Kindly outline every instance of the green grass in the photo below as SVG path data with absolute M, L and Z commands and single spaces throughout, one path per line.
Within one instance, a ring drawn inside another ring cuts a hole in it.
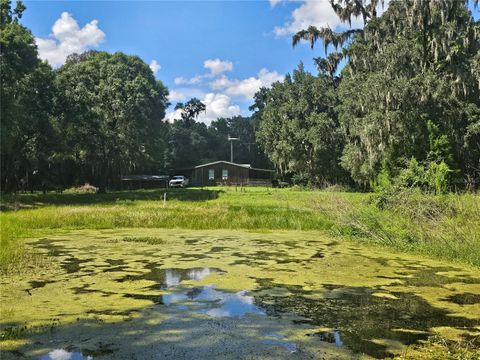
M 242 229 L 255 231 L 286 230 L 326 230 L 337 236 L 392 247 L 403 251 L 414 252 L 473 265 L 480 267 L 480 197 L 474 194 L 450 195 L 441 198 L 417 193 L 402 195 L 397 199 L 385 201 L 370 194 L 341 192 L 311 191 L 292 189 L 251 188 L 231 188 L 184 189 L 169 189 L 166 203 L 162 202 L 164 190 L 148 190 L 113 192 L 106 194 L 28 194 L 2 197 L 0 264 L 0 271 L 15 271 L 36 259 L 35 254 L 29 253 L 22 244 L 22 239 L 70 229 L 104 229 L 122 227 L 178 228 L 193 229 Z

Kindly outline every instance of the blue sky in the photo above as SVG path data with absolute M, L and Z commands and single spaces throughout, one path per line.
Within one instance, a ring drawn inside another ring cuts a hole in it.
M 22 20 L 23 24 L 30 28 L 37 40 L 40 56 L 55 66 L 60 66 L 68 53 L 96 49 L 112 52 L 119 51 L 139 56 L 155 70 L 155 76 L 167 85 L 171 93 L 171 102 L 183 101 L 195 96 L 207 104 L 207 113 L 200 118 L 207 123 L 217 117 L 248 113 L 248 107 L 252 102 L 252 94 L 261 86 L 268 86 L 272 82 L 281 78 L 303 61 L 307 69 L 314 72 L 312 57 L 324 55 L 321 43 L 313 50 L 303 44 L 294 49 L 291 45 L 291 34 L 309 25 L 338 27 L 340 23 L 326 0 L 294 1 L 271 0 L 267 1 L 176 1 L 25 1 L 27 9 Z M 170 111 L 169 118 L 176 115 Z

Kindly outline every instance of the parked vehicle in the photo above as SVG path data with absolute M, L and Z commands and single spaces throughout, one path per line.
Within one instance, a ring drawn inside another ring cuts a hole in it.
M 174 176 L 173 177 L 169 182 L 169 187 L 186 187 L 188 184 L 189 180 L 185 176 L 181 176 Z

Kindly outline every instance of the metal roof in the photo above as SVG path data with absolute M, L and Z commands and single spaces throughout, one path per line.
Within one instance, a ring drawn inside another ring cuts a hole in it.
M 222 163 L 234 166 L 245 168 L 253 170 L 265 171 L 270 172 L 275 172 L 275 170 L 266 169 L 254 168 L 249 164 L 243 164 L 233 163 L 228 161 L 224 161 L 220 160 L 222 161 L 216 161 L 208 163 L 195 166 L 195 168 L 200 168 L 208 166 L 210 166 Z
M 122 176 L 121 179 L 123 181 L 160 181 L 169 180 L 169 176 L 167 175 L 129 175 L 125 176 Z

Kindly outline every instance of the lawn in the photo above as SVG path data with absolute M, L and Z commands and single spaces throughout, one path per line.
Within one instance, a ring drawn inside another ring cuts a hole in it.
M 453 194 L 440 197 L 417 194 L 407 196 L 386 205 L 375 195 L 362 193 L 289 189 L 218 187 L 210 188 L 167 189 L 167 202 L 163 201 L 164 189 L 111 192 L 106 194 L 40 193 L 2 196 L 0 265 L 2 272 L 19 271 L 34 263 L 41 263 L 42 259 L 24 247 L 22 239 L 58 233 L 64 230 L 83 229 L 144 228 L 220 229 L 240 229 L 263 232 L 278 230 L 321 230 L 341 239 L 372 243 L 407 252 L 412 252 L 480 267 L 480 196 L 473 194 L 457 195 Z

